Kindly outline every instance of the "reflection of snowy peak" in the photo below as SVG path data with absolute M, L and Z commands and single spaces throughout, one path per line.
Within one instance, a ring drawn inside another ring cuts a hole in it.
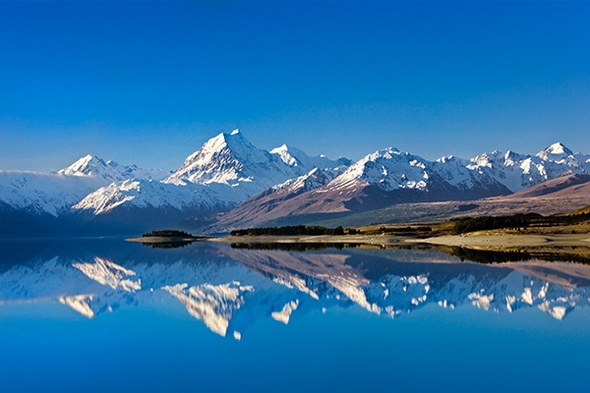
M 128 277 L 136 276 L 136 273 L 112 262 L 96 256 L 94 263 L 75 263 L 71 265 L 89 277 L 102 285 L 107 285 L 115 290 L 119 288 L 128 292 L 133 292 L 141 289 L 141 279 L 135 280 Z
M 590 271 L 583 265 L 573 267 L 566 263 L 551 263 L 549 268 L 536 262 L 511 265 L 483 265 L 468 263 L 434 250 L 384 250 L 379 253 L 368 251 L 287 252 L 268 250 L 250 250 L 232 249 L 225 245 L 204 244 L 198 253 L 195 249 L 173 254 L 164 262 L 161 253 L 151 253 L 143 249 L 134 259 L 129 257 L 132 253 L 125 252 L 121 261 L 100 257 L 77 260 L 56 258 L 14 266 L 0 273 L 0 302 L 38 301 L 50 298 L 89 318 L 124 307 L 180 301 L 190 315 L 203 322 L 206 327 L 215 333 L 240 339 L 254 322 L 261 319 L 271 319 L 287 324 L 300 314 L 337 305 L 345 307 L 355 304 L 369 312 L 387 317 L 396 317 L 433 303 L 446 308 L 472 307 L 499 312 L 514 312 L 519 309 L 533 307 L 560 320 L 577 307 L 587 307 L 590 302 L 590 286 L 563 286 L 556 283 L 574 273 L 580 283 L 590 283 Z M 551 269 L 554 279 L 545 280 L 524 271 L 536 269 L 546 275 Z
M 198 319 L 203 321 L 210 330 L 222 336 L 226 335 L 230 320 L 234 312 L 244 304 L 244 300 L 243 293 L 253 291 L 253 286 L 241 286 L 239 282 L 233 282 L 231 283 L 218 285 L 204 284 L 188 288 L 188 284 L 179 284 L 172 286 L 165 286 L 162 289 L 168 292 L 184 304 L 191 315 Z M 234 332 L 234 337 L 238 338 L 239 332 Z

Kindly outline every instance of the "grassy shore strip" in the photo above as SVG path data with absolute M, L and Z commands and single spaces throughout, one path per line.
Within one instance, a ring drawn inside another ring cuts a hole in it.
M 258 235 L 260 236 L 232 236 L 216 238 L 211 238 L 210 241 L 225 242 L 243 244 L 254 243 L 324 243 L 328 244 L 333 243 L 373 244 L 378 245 L 386 245 L 393 244 L 398 245 L 403 244 L 405 239 L 409 239 L 409 237 L 402 236 L 380 235 L 320 235 L 314 236 L 304 235 L 282 236 Z
M 389 234 L 375 235 L 354 235 L 334 236 L 330 235 L 312 236 L 255 236 L 210 238 L 211 241 L 238 243 L 345 243 L 392 245 L 399 245 L 424 244 L 469 247 L 511 248 L 516 247 L 590 247 L 590 234 L 481 234 L 477 233 L 468 235 L 444 235 L 426 238 L 419 238 L 414 236 Z
M 422 239 L 407 239 L 406 243 L 415 243 L 452 246 L 465 247 L 472 247 L 496 249 L 522 247 L 590 247 L 590 234 L 480 234 L 479 233 L 467 235 L 446 235 Z

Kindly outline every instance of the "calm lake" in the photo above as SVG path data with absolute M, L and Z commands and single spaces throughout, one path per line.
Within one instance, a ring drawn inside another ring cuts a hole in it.
M 590 264 L 535 261 L 486 264 L 471 262 L 435 249 L 392 249 L 330 248 L 305 251 L 233 248 L 230 244 L 196 243 L 180 248 L 154 248 L 115 239 L 66 241 L 0 241 L 0 392 L 176 392 L 259 391 L 316 392 L 348 391 L 403 392 L 590 392 Z

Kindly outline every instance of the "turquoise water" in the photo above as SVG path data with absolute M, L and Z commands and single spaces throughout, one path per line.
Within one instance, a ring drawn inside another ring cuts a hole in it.
M 0 392 L 77 392 L 276 391 L 507 392 L 589 391 L 588 352 L 590 348 L 589 267 L 585 265 L 534 261 L 488 265 L 465 262 L 437 250 L 423 249 L 282 251 L 234 249 L 225 244 L 199 243 L 176 249 L 155 249 L 116 240 L 76 242 L 4 243 L 0 257 Z

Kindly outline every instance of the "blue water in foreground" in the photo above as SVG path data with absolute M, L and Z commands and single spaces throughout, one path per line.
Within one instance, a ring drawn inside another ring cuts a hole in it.
M 235 249 L 226 244 L 200 243 L 177 249 L 156 249 L 115 240 L 68 243 L 3 243 L 0 255 L 0 392 L 159 392 L 264 391 L 513 392 L 589 391 L 590 307 L 590 265 L 534 261 L 488 265 L 466 262 L 437 250 L 424 249 L 280 251 Z

